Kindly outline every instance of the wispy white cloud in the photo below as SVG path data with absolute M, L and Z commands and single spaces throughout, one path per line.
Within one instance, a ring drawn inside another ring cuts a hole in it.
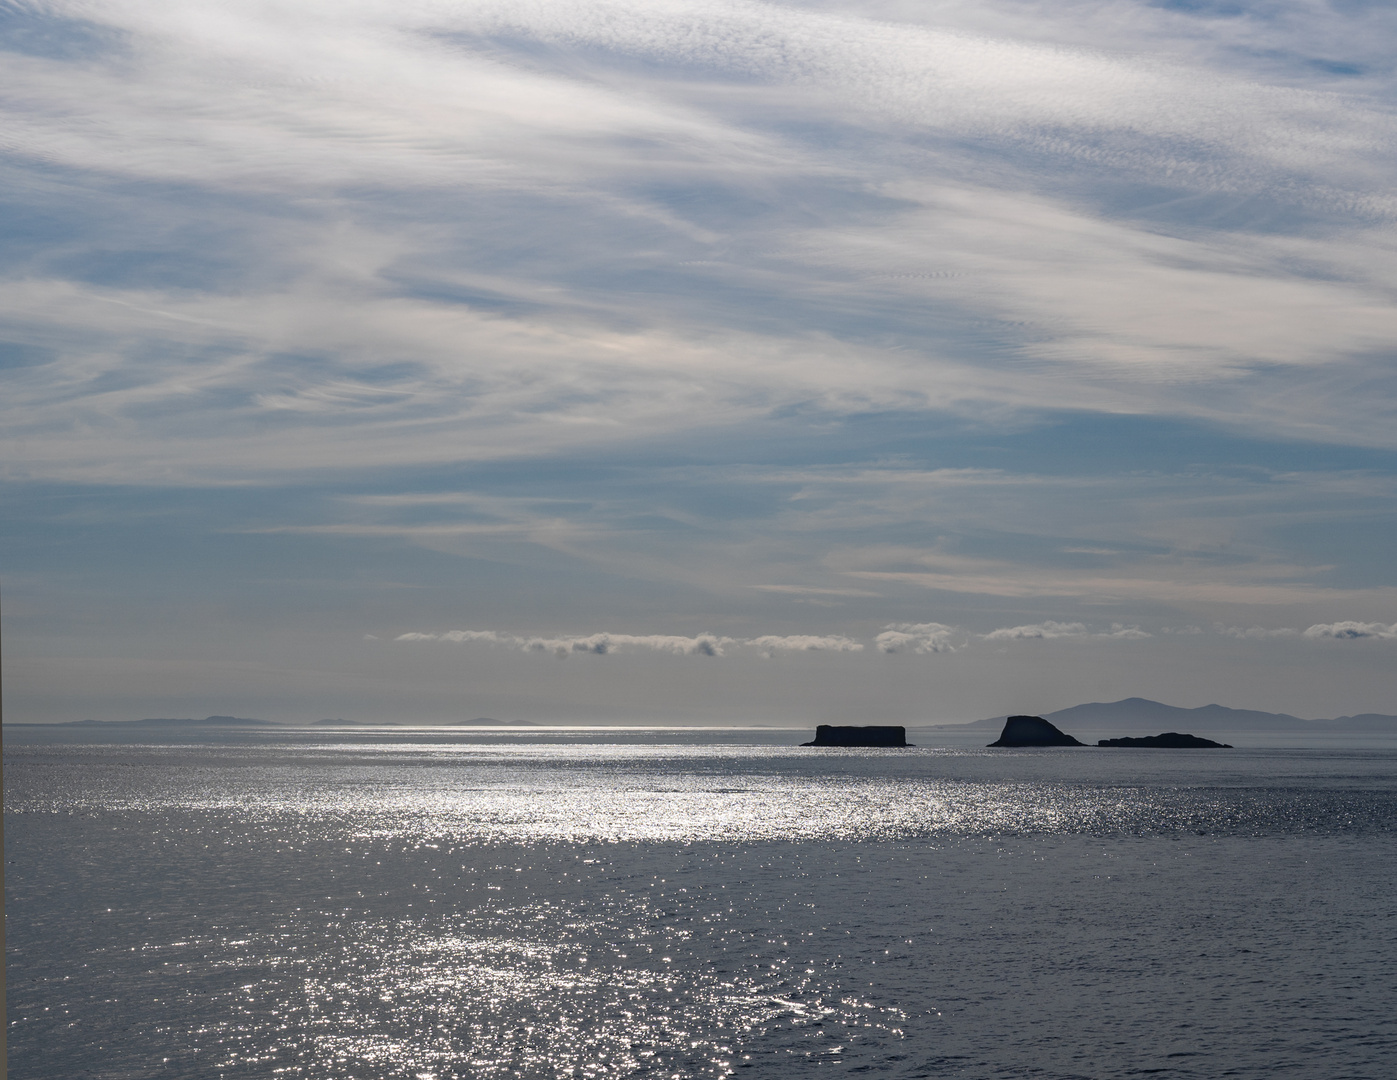
M 1169 618 L 1210 625 L 1224 618 L 1266 619 L 1260 611 L 1220 613 L 1218 607 L 1306 605 L 1316 616 L 1337 609 L 1374 617 L 1397 596 L 1397 590 L 1343 584 L 1329 562 L 1281 558 L 1266 531 L 1306 525 L 1320 500 L 1330 515 L 1379 511 L 1395 494 L 1391 478 L 1320 472 L 1304 477 L 1259 471 L 1252 475 L 1063 476 L 996 470 L 923 470 L 890 461 L 881 467 L 691 466 L 652 469 L 586 492 L 585 504 L 569 485 L 532 485 L 535 494 L 502 490 L 401 492 L 336 499 L 321 523 L 243 527 L 310 537 L 397 540 L 447 553 L 515 563 L 553 552 L 634 581 L 682 582 L 738 604 L 755 594 L 838 606 L 872 620 L 903 613 L 885 607 L 930 589 L 965 597 L 1033 598 L 1066 605 L 1056 622 L 1093 621 L 1077 604 L 1112 604 L 1126 623 L 1140 621 L 1140 604 L 1190 608 Z M 959 545 L 956 536 L 1018 533 L 1014 557 L 982 555 L 984 544 Z M 932 521 L 948 541 L 926 547 L 868 542 L 880 536 L 910 535 Z M 1030 519 L 1043 539 L 1027 540 L 1019 530 Z M 738 518 L 726 513 L 734 498 L 746 508 Z M 802 584 L 774 584 L 798 571 Z M 1096 543 L 1063 543 L 1074 534 Z
M 1395 111 L 1391 4 L 1335 13 L 1325 3 L 1243 5 L 1224 20 L 1183 6 L 1112 0 L 861 1 L 642 0 L 299 0 L 295 3 L 33 0 L 9 7 L 55 42 L 82 30 L 84 49 L 34 49 L 15 37 L 0 68 L 0 178 L 23 228 L 0 254 L 0 454 L 7 479 L 264 493 L 216 527 L 229 545 L 447 556 L 464 576 L 576 567 L 577 595 L 532 597 L 543 626 L 625 625 L 651 590 L 699 598 L 711 635 L 461 633 L 433 640 L 542 653 L 765 654 L 818 650 L 852 663 L 861 639 L 823 633 L 819 608 L 837 603 L 876 652 L 1018 654 L 1045 637 L 1107 644 L 1159 619 L 1257 638 L 1383 638 L 1394 599 L 1380 528 L 1395 491 L 1390 457 L 1362 449 L 1397 447 Z M 391 617 L 423 627 L 450 617 L 427 605 Z M 929 589 L 946 624 L 919 622 Z M 749 638 L 752 624 L 805 632 Z
M 1341 588 L 1318 580 L 1323 570 L 1260 558 L 1216 561 L 1189 556 L 1188 552 L 1171 553 L 1169 558 L 1143 558 L 1106 570 L 1034 565 L 1005 559 L 991 559 L 937 552 L 867 549 L 842 551 L 837 562 L 842 573 L 855 579 L 919 586 L 928 590 L 967 595 L 979 594 L 1013 598 L 1070 597 L 1093 602 L 1130 602 L 1155 601 L 1180 606 L 1217 604 L 1266 606 L 1363 601 L 1385 603 L 1397 596 L 1397 589 L 1379 586 L 1374 589 Z M 926 568 L 893 570 L 854 568 L 884 562 L 920 563 Z
M 876 597 L 881 595 L 874 591 L 852 588 L 804 586 L 769 584 L 767 585 L 753 585 L 748 587 L 759 591 L 794 596 L 842 597 L 846 598 L 861 597 Z
M 22 266 L 0 285 L 14 339 L 58 350 L 42 377 L 17 380 L 5 396 L 6 455 L 34 475 L 152 480 L 555 453 L 658 433 L 754 421 L 774 408 L 814 402 L 828 411 L 1073 409 L 1191 415 L 1287 433 L 1390 445 L 1394 399 L 1373 389 L 1376 358 L 1397 336 L 1393 242 L 1382 218 L 1397 137 L 1383 89 L 1362 78 L 1308 88 L 1217 62 L 1183 20 L 1129 6 L 939 5 L 934 13 L 743 2 L 222 5 L 139 2 L 115 7 L 57 0 L 28 8 L 61 28 L 66 17 L 110 26 L 117 51 L 80 58 L 6 54 L 8 161 L 124 182 L 120 198 L 144 214 L 110 214 L 64 259 Z M 1110 212 L 1093 193 L 1101 185 L 1162 184 L 1170 207 L 1213 196 L 1262 199 L 1335 216 L 1324 229 L 1249 228 Z M 200 199 L 223 200 L 239 244 L 219 243 L 223 278 L 204 285 L 180 271 L 208 242 L 160 247 L 172 283 L 71 271 L 89 253 L 148 247 L 210 218 Z M 1296 46 L 1335 29 L 1292 12 L 1286 24 Z M 870 344 L 860 329 L 873 319 L 888 329 L 895 347 Z M 798 220 L 781 211 L 787 190 L 806 191 Z M 63 196 L 32 174 L 27 197 Z M 184 207 L 167 187 L 199 193 Z M 699 201 L 655 193 L 702 190 Z
M 1181 61 L 1161 61 L 1148 37 L 1114 52 L 956 26 L 954 11 L 943 25 L 864 18 L 853 12 L 731 0 L 657 4 L 595 0 L 589 3 L 352 3 L 238 8 L 189 2 L 174 16 L 166 5 L 150 3 L 94 10 L 90 4 L 47 3 L 40 10 L 101 19 L 128 37 L 126 63 L 78 68 L 25 57 L 17 74 L 36 88 L 14 141 L 51 159 L 137 173 L 249 180 L 431 181 L 472 180 L 546 182 L 583 159 L 591 168 L 655 162 L 622 141 L 649 136 L 674 157 L 698 167 L 707 151 L 728 169 L 774 144 L 702 104 L 705 83 L 737 83 L 754 103 L 848 115 L 887 126 L 1019 142 L 1040 152 L 1138 168 L 1166 168 L 1212 185 L 1265 184 L 1264 170 L 1315 170 L 1337 181 L 1359 172 L 1381 145 L 1388 118 L 1358 95 L 1278 86 Z M 103 125 L 72 123 L 54 106 L 80 97 L 102 112 Z M 549 46 L 568 55 L 570 63 L 553 68 L 510 41 Z M 694 82 L 656 77 L 616 59 L 690 75 Z M 1079 10 L 1076 27 L 1090 34 L 1090 16 Z

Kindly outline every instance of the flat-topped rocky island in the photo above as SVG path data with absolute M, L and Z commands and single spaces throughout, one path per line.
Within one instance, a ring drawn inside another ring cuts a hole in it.
M 807 746 L 838 747 L 907 747 L 905 726 L 851 726 L 817 725 L 815 740 L 800 745 Z

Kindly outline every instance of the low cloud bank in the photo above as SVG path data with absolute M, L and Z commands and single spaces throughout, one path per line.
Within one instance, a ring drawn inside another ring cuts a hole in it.
M 455 630 L 438 633 L 409 632 L 397 636 L 394 640 L 401 642 L 435 641 L 453 643 L 487 642 L 532 652 L 551 652 L 560 657 L 575 653 L 600 655 L 629 650 L 644 650 L 680 655 L 723 656 L 729 647 L 752 647 L 769 656 L 776 652 L 805 651 L 860 652 L 865 646 L 851 638 L 835 635 L 824 636 L 804 635 L 783 636 L 767 635 L 749 639 L 741 639 L 704 633 L 690 637 L 678 635 L 638 635 L 601 632 L 583 636 L 524 636 L 485 630 Z
M 673 635 L 640 635 L 601 633 L 564 637 L 522 636 L 492 631 L 457 630 L 440 633 L 407 633 L 397 636 L 396 641 L 439 641 L 455 643 L 484 642 L 517 648 L 530 652 L 551 652 L 560 657 L 575 653 L 604 655 L 629 648 L 671 653 L 675 655 L 695 655 L 722 656 L 726 647 L 736 643 L 734 639 L 703 633 L 692 637 Z
M 909 652 L 925 654 L 955 651 L 956 646 L 951 641 L 956 632 L 955 628 L 939 623 L 904 624 L 890 624 L 874 641 L 880 651 L 890 654 Z
M 722 657 L 735 649 L 752 649 L 769 658 L 777 653 L 800 652 L 862 653 L 866 644 L 845 635 L 762 635 L 745 639 L 702 632 L 694 636 L 600 632 L 584 635 L 521 635 L 490 630 L 453 630 L 438 632 L 405 632 L 392 639 L 397 642 L 485 643 L 536 653 L 608 655 L 626 651 L 647 651 L 682 656 Z M 1137 626 L 1113 623 L 1108 630 L 1095 630 L 1083 622 L 1046 621 L 1001 628 L 976 634 L 959 627 L 934 622 L 889 624 L 873 639 L 876 650 L 885 654 L 937 654 L 954 652 L 973 641 L 1000 642 L 1066 639 L 1091 640 L 1142 640 L 1154 636 Z M 1397 640 L 1397 624 L 1344 620 L 1297 629 L 1216 625 L 1211 632 L 1236 639 L 1357 640 Z M 1164 629 L 1166 634 L 1197 634 L 1206 632 L 1192 625 L 1183 629 Z M 364 640 L 380 640 L 370 633 Z
M 776 651 L 815 651 L 860 652 L 864 650 L 864 645 L 852 639 L 839 635 L 821 636 L 802 635 L 782 636 L 768 635 L 745 640 L 742 644 L 762 650 L 767 656 Z
M 1341 621 L 1328 624 L 1316 624 L 1309 627 L 1303 632 L 1303 636 L 1310 639 L 1331 638 L 1345 640 L 1370 639 L 1397 640 L 1397 623 L 1385 624 L 1374 622 Z
M 1066 623 L 1048 620 L 1040 623 L 997 629 L 981 636 L 985 640 L 995 641 L 1070 638 L 1097 638 L 1136 639 L 1148 638 L 1152 635 L 1136 626 L 1125 626 L 1115 622 L 1107 632 L 1091 631 L 1085 624 L 1078 622 Z
M 1327 639 L 1350 640 L 1370 639 L 1387 640 L 1397 640 L 1397 623 L 1389 624 L 1344 620 L 1325 624 L 1314 624 L 1303 630 L 1288 627 L 1270 628 L 1255 626 L 1246 628 L 1218 626 L 1217 631 L 1227 636 L 1243 639 L 1300 638 L 1311 640 Z
M 997 629 L 981 636 L 986 640 L 1052 639 L 1066 637 L 1082 637 L 1088 634 L 1086 626 L 1080 622 L 1065 623 L 1048 620 L 1042 623 Z

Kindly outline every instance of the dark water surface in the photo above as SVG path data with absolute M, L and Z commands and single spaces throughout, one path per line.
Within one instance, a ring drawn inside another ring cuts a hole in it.
M 227 735 L 187 744 L 15 745 L 5 732 L 8 1023 L 12 1076 L 414 1078 L 800 1076 L 814 1069 L 895 1077 L 1384 1077 L 1397 1057 L 1397 753 L 1390 751 L 819 750 L 736 742 L 395 733 Z

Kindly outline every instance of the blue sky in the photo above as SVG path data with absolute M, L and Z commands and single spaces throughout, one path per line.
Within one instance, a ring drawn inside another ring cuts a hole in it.
M 1361 2 L 527 3 L 64 1 L 0 3 L 4 129 L 0 152 L 0 436 L 6 719 L 38 721 L 227 713 L 291 720 L 500 718 L 637 722 L 954 721 L 1132 695 L 1324 716 L 1397 709 L 1397 377 L 1396 8 Z

